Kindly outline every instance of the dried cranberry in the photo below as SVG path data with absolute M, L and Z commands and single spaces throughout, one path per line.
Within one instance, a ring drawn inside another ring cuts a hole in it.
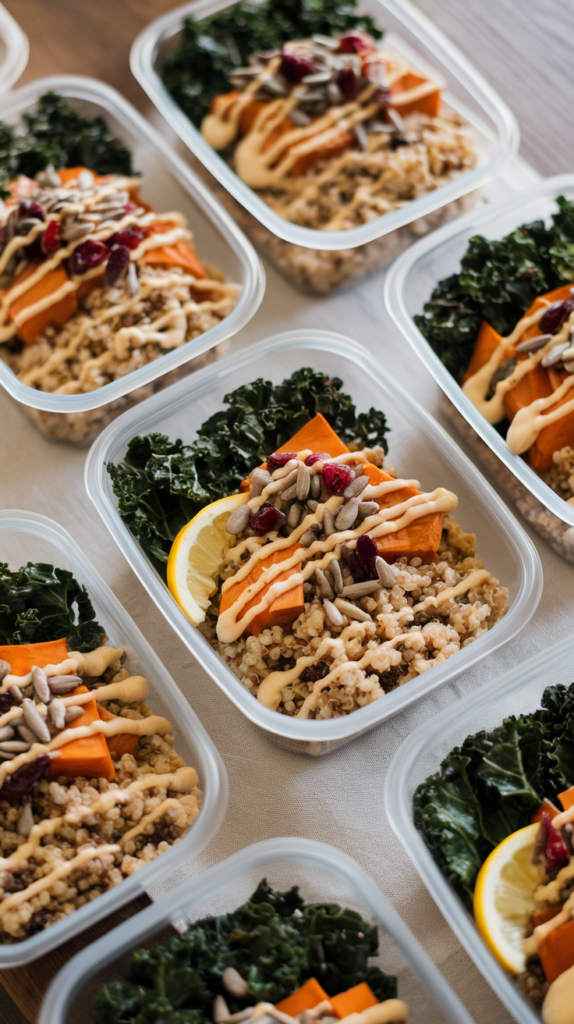
M 350 101 L 355 100 L 357 93 L 358 79 L 354 69 L 349 67 L 350 68 L 344 68 L 339 71 L 337 77 L 337 84 L 346 99 Z
M 4 714 L 12 708 L 12 707 L 17 705 L 18 703 L 17 699 L 10 693 L 2 693 L 0 696 L 0 714 Z
M 538 328 L 541 333 L 547 333 L 552 334 L 556 333 L 568 318 L 574 309 L 574 299 L 569 299 L 552 303 L 546 310 L 538 322 Z
M 316 69 L 312 62 L 301 56 L 291 53 L 283 53 L 279 71 L 287 81 L 293 84 L 298 84 L 306 76 L 314 73 Z
M 323 477 L 328 488 L 331 493 L 337 495 L 341 495 L 346 488 L 352 481 L 355 477 L 354 471 L 345 465 L 327 463 L 323 468 Z
M 93 268 L 98 266 L 104 262 L 108 255 L 108 248 L 104 243 L 92 240 L 87 240 L 80 243 L 74 250 L 70 259 L 71 270 L 74 275 L 79 275 L 84 273 Z
M 311 466 L 318 461 L 326 462 L 330 460 L 331 456 L 324 452 L 318 452 L 310 455 L 305 459 L 305 463 L 307 466 Z
M 39 780 L 48 774 L 52 758 L 50 754 L 40 754 L 35 760 L 23 765 L 11 775 L 7 777 L 0 791 L 0 800 L 5 800 L 14 806 L 28 795 Z
M 341 38 L 339 42 L 338 52 L 353 54 L 370 52 L 374 49 L 373 44 L 369 37 L 362 33 L 357 31 L 351 31 Z
M 557 867 L 569 859 L 568 849 L 560 833 L 553 824 L 549 814 L 543 811 L 542 820 L 546 826 L 547 832 L 546 843 L 544 851 L 544 858 L 546 863 L 549 868 Z
M 31 200 L 20 200 L 18 208 L 18 216 L 20 220 L 29 219 L 35 219 L 40 221 L 44 221 L 44 213 L 40 204 Z
M 297 453 L 293 452 L 287 453 L 275 453 L 267 457 L 267 468 L 270 473 L 285 465 L 289 461 L 297 457 Z
M 387 85 L 382 84 L 378 86 L 373 98 L 373 101 L 378 103 L 385 111 L 388 107 L 391 99 L 391 88 Z
M 355 563 L 355 570 L 354 574 L 356 582 L 361 582 L 372 579 L 378 579 L 378 574 L 376 568 L 375 561 L 378 555 L 378 549 L 375 541 L 369 534 L 365 534 L 358 537 L 355 551 L 358 567 Z
M 134 212 L 136 208 L 135 204 L 129 202 L 124 205 L 124 210 L 127 214 L 128 213 Z
M 261 535 L 277 529 L 282 525 L 286 518 L 284 513 L 272 506 L 263 506 L 251 515 L 249 525 L 256 535 Z
M 130 251 L 127 246 L 118 244 L 113 246 L 110 252 L 105 272 L 104 280 L 105 286 L 111 286 L 121 278 L 126 273 L 130 260 Z
M 43 236 L 41 245 L 44 255 L 49 256 L 59 249 L 61 245 L 61 228 L 58 221 L 54 220 L 49 221 Z
M 126 246 L 130 250 L 135 250 L 147 235 L 145 231 L 136 225 L 129 225 L 127 228 L 120 232 L 115 233 L 106 239 L 105 243 L 108 248 L 112 248 L 115 244 Z

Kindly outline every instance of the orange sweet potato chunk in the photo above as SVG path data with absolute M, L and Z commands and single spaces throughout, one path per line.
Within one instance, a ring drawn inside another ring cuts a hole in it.
M 574 786 L 571 786 L 570 788 L 558 794 L 558 798 L 564 810 L 567 810 L 574 805 Z
M 99 733 L 91 736 L 71 741 L 58 749 L 59 756 L 54 758 L 51 763 L 49 777 L 53 779 L 63 775 L 69 778 L 80 776 L 91 778 L 104 778 L 112 782 L 115 777 L 115 770 L 106 739 L 103 734 Z M 95 699 L 83 705 L 84 713 L 74 721 L 73 728 L 88 726 L 93 722 L 100 719 L 97 703 Z M 85 686 L 78 686 L 72 694 L 79 694 L 89 692 Z
M 374 994 L 367 983 L 363 982 L 333 997 L 329 998 L 335 1015 L 341 1019 L 353 1013 L 360 1013 L 366 1009 L 379 1003 L 379 1001 Z
M 328 995 L 322 988 L 315 978 L 311 978 L 295 992 L 277 1004 L 275 1008 L 282 1012 L 294 1017 L 306 1010 L 312 1009 L 320 1003 L 329 999 Z
M 115 736 L 106 737 L 106 742 L 111 755 L 116 760 L 126 753 L 133 754 L 139 742 L 139 736 L 134 734 L 123 733 Z M 99 704 L 97 706 L 99 716 L 102 721 L 113 721 L 119 717 L 114 715 Z
M 538 364 L 523 377 L 514 388 L 506 392 L 504 399 L 504 407 L 506 415 L 511 422 L 518 411 L 538 399 L 550 396 L 553 392 L 553 387 L 547 369 Z
M 443 516 L 439 511 L 416 519 L 407 527 L 386 536 L 377 538 L 377 546 L 380 554 L 389 562 L 403 556 L 410 558 L 419 557 L 425 562 L 430 562 L 435 558 L 442 534 Z M 380 509 L 396 505 L 421 492 L 409 487 L 405 487 L 378 498 Z M 365 464 L 364 473 L 369 476 L 372 485 L 392 479 L 383 470 L 371 464 Z
M 574 918 L 549 932 L 540 942 L 538 952 L 547 980 L 550 984 L 565 971 L 574 965 Z
M 268 609 L 258 615 L 246 629 L 250 633 L 257 636 L 263 629 L 276 625 L 290 625 L 304 609 L 303 585 L 300 584 L 284 593 L 274 600 Z M 220 614 L 231 606 L 249 585 L 257 581 L 265 570 L 273 565 L 290 557 L 301 546 L 296 544 L 289 548 L 274 552 L 256 564 L 252 571 L 242 580 L 233 585 L 223 592 L 220 607 Z M 259 602 L 275 582 L 288 579 L 293 572 L 298 571 L 298 567 L 281 574 L 247 603 L 241 617 Z
M 574 414 L 569 414 L 543 428 L 540 432 L 535 442 L 528 452 L 528 463 L 538 473 L 543 472 L 551 468 L 553 464 L 553 453 L 566 446 L 574 446 Z M 545 416 L 574 399 L 574 389 L 570 389 L 561 399 L 545 411 Z
M 31 671 L 34 665 L 42 668 L 49 664 L 58 665 L 67 658 L 68 652 L 66 639 L 62 638 L 54 641 L 30 644 L 0 646 L 0 658 L 9 664 L 13 673 L 17 675 L 24 675 Z
M 296 452 L 307 450 L 314 452 L 324 452 L 334 458 L 350 451 L 336 433 L 322 414 L 316 414 L 316 416 L 309 420 L 291 439 L 275 451 L 279 453 L 286 452 Z M 240 491 L 246 491 L 250 490 L 250 476 L 241 483 Z
M 24 322 L 18 329 L 18 335 L 27 344 L 32 344 L 47 326 L 52 323 L 62 326 L 73 316 L 77 309 L 77 300 L 75 292 L 70 292 L 57 302 L 52 304 Z M 59 266 L 51 271 L 12 303 L 9 310 L 10 319 L 14 320 L 17 315 L 30 306 L 46 298 L 59 290 L 68 280 L 67 272 L 63 266 Z M 37 270 L 37 266 L 29 266 L 14 282 L 12 287 L 23 281 Z
M 537 927 L 542 924 L 543 924 L 552 919 L 560 912 L 562 908 L 560 904 L 538 908 L 534 910 L 531 916 L 531 920 L 533 927 Z
M 296 176 L 303 175 L 311 167 L 321 160 L 337 156 L 353 145 L 356 138 L 346 129 L 341 127 L 329 128 L 296 143 L 287 151 L 291 154 L 296 154 L 297 158 L 291 168 L 291 175 Z
M 404 103 L 397 103 L 396 108 L 403 117 L 415 112 L 423 113 L 431 117 L 439 116 L 441 104 L 441 87 L 436 83 L 436 87 L 425 95 Z M 398 98 L 398 94 L 415 88 L 429 81 L 425 76 L 411 72 L 407 72 L 395 81 L 391 89 L 391 103 L 393 107 L 393 95 Z
M 545 800 L 534 813 L 531 818 L 531 824 L 541 821 L 543 813 L 547 813 L 552 819 L 560 812 L 550 801 Z
M 497 347 L 501 340 L 501 335 L 492 328 L 486 321 L 482 321 L 475 345 L 472 357 L 463 379 L 463 384 L 470 377 L 480 370 L 488 361 Z

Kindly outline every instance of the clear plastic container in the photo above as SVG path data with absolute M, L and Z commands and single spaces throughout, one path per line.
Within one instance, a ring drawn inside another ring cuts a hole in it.
M 569 638 L 545 649 L 500 678 L 490 679 L 477 691 L 430 720 L 410 734 L 397 751 L 388 772 L 385 787 L 385 800 L 388 817 L 393 828 L 427 888 L 452 929 L 494 991 L 520 1024 L 539 1024 L 541 1018 L 521 994 L 517 986 L 496 961 L 480 936 L 471 916 L 440 870 L 413 823 L 412 800 L 417 786 L 438 769 L 443 758 L 470 734 L 496 727 L 508 716 L 531 712 L 540 707 L 540 700 L 546 685 L 571 684 L 574 677 L 574 642 Z
M 457 224 L 445 227 L 431 237 L 420 241 L 400 257 L 388 273 L 385 285 L 385 301 L 390 314 L 449 400 L 445 407 L 457 424 L 469 424 L 464 435 L 476 448 L 480 457 L 487 456 L 489 472 L 494 472 L 502 484 L 518 502 L 520 509 L 540 532 L 569 560 L 574 560 L 574 517 L 574 509 L 555 492 L 529 467 L 524 459 L 512 453 L 499 433 L 478 411 L 442 363 L 413 321 L 413 315 L 422 311 L 438 281 L 460 270 L 460 261 L 473 234 L 481 234 L 491 239 L 499 239 L 519 225 L 540 218 L 547 220 L 556 209 L 555 198 L 560 195 L 574 200 L 574 175 L 570 174 L 546 179 L 512 199 L 494 203 L 461 219 Z M 494 452 L 503 466 L 488 456 L 490 452 Z
M 131 949 L 165 938 L 165 930 L 173 925 L 180 930 L 206 915 L 226 913 L 240 905 L 249 897 L 264 876 L 275 889 L 299 885 L 302 897 L 311 902 L 336 902 L 359 912 L 379 927 L 380 950 L 376 963 L 384 972 L 398 975 L 398 996 L 409 1005 L 409 1024 L 472 1024 L 472 1019 L 391 905 L 355 860 L 331 846 L 304 838 L 288 837 L 270 839 L 249 846 L 196 877 L 191 884 L 177 889 L 76 955 L 54 979 L 40 1011 L 39 1024 L 93 1024 L 93 999 L 103 984 L 124 977 Z
M 199 0 L 169 12 L 154 20 L 136 39 L 131 52 L 131 70 L 162 115 L 184 143 L 230 196 L 226 204 L 252 239 L 295 283 L 309 290 L 329 293 L 377 266 L 387 263 L 415 238 L 440 226 L 476 200 L 476 190 L 495 175 L 507 158 L 517 151 L 519 138 L 518 126 L 511 111 L 467 60 L 433 24 L 407 0 L 359 0 L 358 12 L 371 14 L 385 33 L 385 43 L 412 59 L 417 66 L 447 81 L 445 101 L 465 117 L 473 128 L 479 155 L 477 166 L 439 188 L 383 216 L 346 231 L 323 231 L 298 225 L 281 218 L 252 189 L 245 184 L 207 142 L 166 90 L 160 76 L 162 60 L 177 41 L 183 19 L 190 14 L 199 19 L 230 6 L 229 0 Z
M 21 76 L 27 64 L 29 55 L 29 46 L 27 37 L 13 17 L 4 6 L 0 4 L 0 94 L 7 92 Z
M 150 684 L 149 702 L 153 711 L 168 718 L 174 725 L 175 749 L 198 773 L 203 802 L 198 819 L 182 839 L 154 861 L 60 921 L 25 940 L 11 945 L 0 945 L 0 969 L 21 966 L 48 952 L 137 896 L 164 875 L 174 870 L 185 860 L 197 856 L 216 833 L 225 813 L 228 797 L 228 783 L 225 768 L 216 748 L 174 681 L 133 621 L 69 535 L 60 525 L 46 517 L 27 511 L 0 511 L 0 560 L 15 569 L 29 561 L 45 562 L 71 571 L 79 582 L 87 588 L 99 622 L 105 627 L 111 643 L 126 648 L 127 665 L 136 674 L 143 674 Z
M 170 625 L 209 674 L 246 717 L 268 733 L 283 747 L 315 756 L 324 754 L 369 730 L 463 671 L 516 634 L 533 614 L 541 594 L 542 576 L 538 555 L 522 529 L 482 477 L 441 428 L 360 345 L 331 332 L 308 330 L 278 335 L 196 374 L 193 379 L 181 382 L 128 413 L 106 430 L 93 446 L 86 461 L 85 478 L 87 491 L 120 549 Z M 221 407 L 223 396 L 229 391 L 260 376 L 278 383 L 303 365 L 342 379 L 344 391 L 351 395 L 360 412 L 373 406 L 385 411 L 391 428 L 389 461 L 401 473 L 419 478 L 424 486 L 432 488 L 440 484 L 454 491 L 460 499 L 456 515 L 466 530 L 476 533 L 478 554 L 510 590 L 507 614 L 487 633 L 448 660 L 370 705 L 333 720 L 307 721 L 279 714 L 257 701 L 181 611 L 139 545 L 119 517 L 106 464 L 122 460 L 129 440 L 136 435 L 155 430 L 190 443 L 200 425 Z
M 201 259 L 219 269 L 229 281 L 239 285 L 239 299 L 233 311 L 217 325 L 192 341 L 132 372 L 91 392 L 77 395 L 59 395 L 37 390 L 22 383 L 0 358 L 0 383 L 10 395 L 21 403 L 37 425 L 46 435 L 55 439 L 89 443 L 108 422 L 127 408 L 176 379 L 193 371 L 195 367 L 215 357 L 214 350 L 243 327 L 255 313 L 263 296 L 265 281 L 262 265 L 252 247 L 225 211 L 195 175 L 142 116 L 113 88 L 97 80 L 78 76 L 60 75 L 37 80 L 4 98 L 0 103 L 0 120 L 18 124 L 23 113 L 33 108 L 43 93 L 53 90 L 65 96 L 83 114 L 103 116 L 114 135 L 118 136 L 132 151 L 134 167 L 141 172 L 143 197 L 158 210 L 179 210 L 187 217 Z

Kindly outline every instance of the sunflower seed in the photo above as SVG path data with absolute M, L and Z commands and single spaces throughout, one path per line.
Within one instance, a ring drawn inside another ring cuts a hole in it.
M 380 589 L 381 585 L 379 580 L 368 580 L 363 582 L 357 583 L 347 586 L 342 590 L 341 595 L 343 598 L 358 599 L 368 595 Z
M 32 682 L 36 693 L 40 701 L 45 703 L 49 701 L 51 697 L 51 692 L 48 683 L 46 675 L 42 668 L 34 665 L 31 670 Z
M 73 675 L 61 675 L 61 676 L 48 677 L 48 686 L 52 692 L 59 695 L 68 693 L 78 686 L 82 684 L 82 680 L 79 676 Z
M 277 97 L 286 97 L 289 93 L 289 88 L 274 76 L 270 76 L 262 81 L 260 87 L 264 90 Z
M 32 701 L 25 698 L 21 706 L 24 719 L 26 724 L 38 738 L 43 743 L 49 743 L 51 738 L 49 730 L 47 726 L 36 709 Z
M 337 593 L 341 593 L 344 585 L 339 560 L 336 558 L 330 562 L 329 567 L 333 580 L 334 589 Z
M 280 491 L 283 491 L 291 486 L 296 482 L 298 474 L 298 468 L 296 468 L 280 480 Z
M 92 187 L 94 183 L 94 176 L 92 172 L 88 170 L 82 170 L 78 175 L 77 180 L 78 188 L 83 191 L 88 189 Z
M 12 739 L 16 733 L 14 729 L 10 724 L 0 728 L 0 742 Z
M 37 742 L 37 738 L 33 732 L 25 725 L 20 722 L 17 727 L 20 737 L 29 744 Z
M 57 188 L 61 186 L 62 182 L 60 175 L 55 170 L 53 165 L 49 164 L 44 170 L 37 173 L 35 179 L 42 188 Z
M 376 119 L 373 119 L 365 124 L 367 131 L 375 133 L 382 133 L 392 134 L 395 130 L 394 124 L 389 124 Z
M 248 527 L 250 518 L 251 510 L 248 504 L 243 504 L 234 510 L 229 517 L 226 524 L 226 532 L 231 535 L 236 536 L 240 534 Z
M 283 496 L 280 492 L 275 495 L 272 503 L 275 508 L 280 511 L 284 511 L 286 507 L 287 503 L 283 500 Z
M 358 507 L 359 503 L 358 498 L 354 497 L 342 506 L 337 515 L 335 522 L 336 531 L 342 531 L 350 529 L 353 525 L 358 514 Z
M 296 528 L 300 521 L 302 509 L 300 505 L 295 501 L 290 507 L 287 514 L 287 526 L 292 530 Z
M 333 600 L 334 596 L 333 590 L 323 570 L 318 567 L 315 572 L 315 577 L 322 597 Z
M 288 115 L 290 119 L 296 126 L 307 127 L 311 122 L 311 117 L 298 107 L 295 107 L 290 110 Z
M 319 502 L 309 498 L 306 504 L 306 507 L 310 512 L 314 514 L 318 508 Z
M 18 834 L 26 838 L 29 836 L 30 832 L 34 825 L 34 820 L 30 802 L 26 802 L 23 807 L 18 819 L 17 826 L 17 830 Z
M 392 107 L 388 107 L 387 112 L 388 116 L 392 122 L 397 132 L 404 135 L 405 127 L 405 123 L 402 117 L 399 112 Z
M 72 706 L 66 708 L 65 717 L 65 723 L 67 727 L 69 725 L 84 714 L 84 708 L 80 706 Z
M 363 476 L 355 477 L 343 492 L 343 496 L 345 499 L 349 499 L 359 495 L 366 487 L 369 482 L 369 477 L 365 475 L 361 475 Z
M 338 85 L 334 82 L 330 82 L 327 89 L 328 96 L 329 100 L 332 105 L 338 105 L 342 103 L 344 98 L 341 90 Z
M 323 503 L 327 502 L 331 496 L 330 492 L 328 488 L 323 475 L 321 473 L 321 490 L 320 501 Z
M 16 235 L 26 237 L 38 224 L 38 219 L 34 218 L 25 218 L 18 222 L 15 229 Z
M 342 614 L 350 618 L 360 621 L 372 621 L 371 616 L 362 609 L 339 597 L 335 601 L 335 605 Z
M 550 334 L 542 334 L 531 338 L 523 342 L 516 346 L 516 352 L 521 353 L 528 353 L 536 351 L 541 348 L 551 339 L 552 335 Z
M 48 708 L 48 714 L 56 729 L 61 730 L 65 727 L 65 722 L 66 706 L 60 698 L 54 697 Z
M 361 518 L 365 518 L 368 516 L 376 514 L 380 509 L 378 503 L 375 501 L 368 502 L 359 502 L 358 513 Z
M 317 85 L 326 83 L 330 81 L 332 77 L 332 71 L 327 69 L 327 70 L 316 72 L 303 77 L 302 84 L 307 85 Z
M 315 542 L 317 538 L 315 533 L 310 528 L 299 538 L 299 542 L 302 547 L 307 548 L 311 546 Z
M 312 104 L 321 103 L 325 101 L 326 97 L 326 93 L 316 90 L 309 90 L 298 95 L 298 100 L 300 104 Z
M 250 498 L 258 497 L 263 491 L 272 481 L 271 474 L 265 469 L 258 467 L 252 472 L 251 479 Z
M 563 363 L 564 368 L 567 372 L 571 374 L 574 373 L 574 360 L 566 361 L 566 359 Z
M 311 495 L 313 499 L 319 499 L 321 492 L 321 478 L 319 474 L 316 473 L 311 476 L 310 491 Z
M 336 532 L 333 512 L 329 509 L 325 507 L 323 515 L 323 527 L 327 538 Z
M 134 262 L 130 261 L 128 268 L 127 283 L 128 290 L 130 295 L 135 296 L 139 290 L 139 283 L 137 269 Z
M 375 565 L 381 585 L 387 589 L 392 589 L 395 584 L 395 578 L 391 568 L 385 560 L 381 556 L 377 556 L 375 560 Z
M 5 753 L 1 751 L 0 751 L 0 761 L 7 761 L 15 759 L 15 758 L 18 755 L 14 754 Z
M 243 999 L 250 993 L 249 985 L 236 969 L 232 967 L 227 967 L 224 971 L 222 977 L 223 985 L 230 994 L 236 998 Z
M 248 66 L 234 68 L 232 72 L 230 72 L 228 76 L 229 78 L 236 77 L 252 78 L 257 76 L 264 70 L 263 65 L 258 63 Z
M 572 360 L 574 357 L 574 345 L 570 344 L 568 348 L 562 352 L 562 356 L 563 360 Z
M 301 462 L 298 469 L 296 484 L 296 496 L 299 501 L 305 502 L 308 496 L 310 488 L 310 476 L 309 471 L 303 462 Z
M 295 483 L 289 487 L 281 492 L 280 493 L 281 498 L 285 502 L 289 501 L 297 497 L 297 483 Z
M 11 665 L 6 661 L 0 658 L 0 682 L 2 682 L 5 677 L 12 672 Z
M 363 151 L 368 151 L 369 147 L 369 141 L 367 132 L 364 126 L 361 122 L 357 122 L 354 126 L 353 130 L 358 143 L 360 147 Z
M 339 47 L 339 40 L 332 37 L 321 34 L 312 34 L 312 41 L 317 44 L 330 50 L 336 51 Z
M 337 607 L 328 598 L 323 599 L 323 604 L 327 617 L 333 626 L 341 626 L 343 623 L 343 618 L 341 613 Z
M 14 697 L 18 704 L 21 704 L 23 699 L 22 693 L 20 689 L 16 684 L 12 684 L 8 689 L 8 692 Z
M 91 222 L 90 223 L 70 222 L 65 220 L 61 230 L 61 233 L 63 240 L 68 242 L 77 241 L 91 233 L 95 228 L 95 224 Z
M 0 752 L 5 753 L 22 753 L 26 751 L 30 748 L 30 743 L 19 740 L 8 740 L 0 742 Z

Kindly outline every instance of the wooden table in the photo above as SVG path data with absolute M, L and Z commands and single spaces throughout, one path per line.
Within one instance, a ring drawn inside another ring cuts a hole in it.
M 574 33 L 574 9 L 552 0 L 542 5 L 530 0 L 417 0 L 419 7 L 455 41 L 513 109 L 519 121 L 522 137 L 521 155 L 546 176 L 573 169 L 566 126 L 571 118 L 569 80 L 571 56 L 569 42 Z M 168 0 L 41 0 L 4 0 L 5 5 L 18 20 L 30 40 L 30 60 L 21 82 L 56 73 L 76 73 L 101 78 L 114 86 L 145 113 L 149 108 L 148 100 L 129 72 L 129 50 L 135 36 L 154 17 L 176 5 Z M 6 992 L 0 988 L 0 1021 L 4 1024 L 34 1024 L 45 989 L 58 969 L 80 948 L 147 903 L 144 897 L 101 923 L 80 939 L 73 940 L 29 968 L 1 972 L 0 979 Z

